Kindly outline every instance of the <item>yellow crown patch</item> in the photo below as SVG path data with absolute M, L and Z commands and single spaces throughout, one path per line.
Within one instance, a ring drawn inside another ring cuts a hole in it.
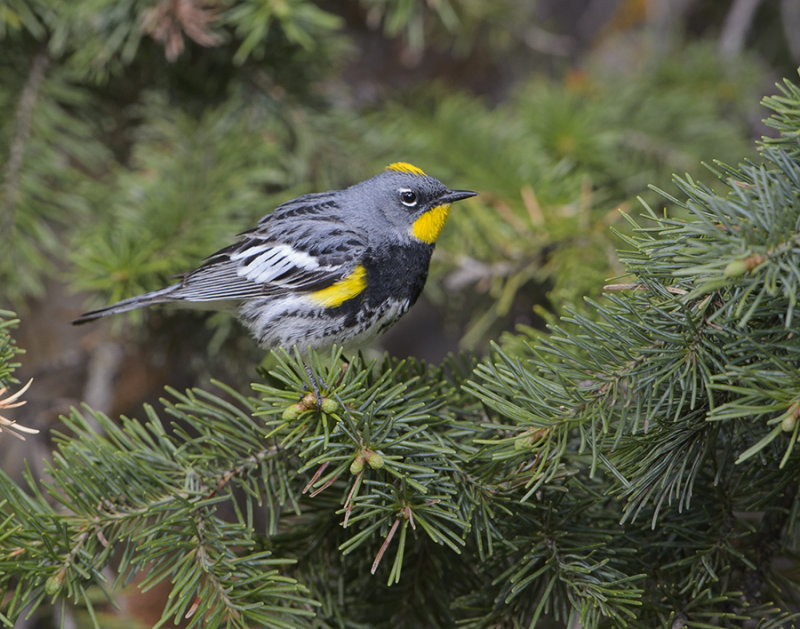
M 421 169 L 409 163 L 403 162 L 396 162 L 387 166 L 385 170 L 388 170 L 421 176 L 426 176 L 426 173 Z

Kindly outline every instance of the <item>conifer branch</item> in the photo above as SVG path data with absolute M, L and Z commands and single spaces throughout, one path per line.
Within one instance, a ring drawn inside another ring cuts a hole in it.
M 653 65 L 644 78 L 603 82 L 589 73 L 578 86 L 535 82 L 497 110 L 468 95 L 436 94 L 432 104 L 374 112 L 367 123 L 297 105 L 284 84 L 266 73 L 310 71 L 339 19 L 304 0 L 276 9 L 275 3 L 234 3 L 217 21 L 231 44 L 214 49 L 213 61 L 226 67 L 224 87 L 212 84 L 215 106 L 195 92 L 187 108 L 151 84 L 134 94 L 136 129 L 104 115 L 102 79 L 134 65 L 144 85 L 150 65 L 138 52 L 142 24 L 125 5 L 69 57 L 78 74 L 101 80 L 100 90 L 45 72 L 35 102 L 80 141 L 68 159 L 27 137 L 20 176 L 31 174 L 39 205 L 17 215 L 35 225 L 43 207 L 95 207 L 92 228 L 65 235 L 82 285 L 100 291 L 133 291 L 202 257 L 244 215 L 254 219 L 300 184 L 328 190 L 352 175 L 319 168 L 349 134 L 358 137 L 361 157 L 346 162 L 354 171 L 394 146 L 429 159 L 492 192 L 448 232 L 438 248 L 444 274 L 454 271 L 446 300 L 433 276 L 429 295 L 460 311 L 474 298 L 489 302 L 467 326 L 467 343 L 481 341 L 532 292 L 559 304 L 606 287 L 605 295 L 547 318 L 549 332 L 525 328 L 503 337 L 483 360 L 466 354 L 437 366 L 414 360 L 312 353 L 271 352 L 249 391 L 243 383 L 167 391 L 156 406 L 143 406 L 134 417 L 111 418 L 84 405 L 63 419 L 44 482 L 28 471 L 22 486 L 0 473 L 0 624 L 13 625 L 24 612 L 51 604 L 82 606 L 99 626 L 98 591 L 112 598 L 133 581 L 141 590 L 164 584 L 169 592 L 159 623 L 196 627 L 303 626 L 438 627 L 537 626 L 627 627 L 736 625 L 789 626 L 800 601 L 794 554 L 800 545 L 798 334 L 798 222 L 800 90 L 788 82 L 769 100 L 782 135 L 761 145 L 758 163 L 713 164 L 714 185 L 685 175 L 670 195 L 647 191 L 641 218 L 626 215 L 618 231 L 625 248 L 610 275 L 607 227 L 620 218 L 608 208 L 688 158 L 696 159 L 710 138 L 723 155 L 746 154 L 713 130 L 731 98 L 670 92 L 674 67 Z M 0 387 L 17 392 L 11 316 L 0 312 Z M 208 357 L 238 375 L 245 360 L 230 361 L 231 325 L 218 318 Z M 181 25 L 164 2 L 153 31 L 177 49 Z M 101 162 L 90 177 L 57 180 L 55 162 L 82 164 Z M 87 10 L 74 2 L 54 50 L 71 50 L 70 34 Z M 118 126 L 131 133 L 108 161 L 98 138 Z M 210 41 L 210 13 L 192 17 L 195 39 Z M 506 149 L 487 162 L 474 157 L 499 142 Z M 694 102 L 712 103 L 706 112 L 688 114 Z M 276 32 L 292 46 L 275 52 Z M 52 87 L 63 100 L 40 100 Z M 312 381 L 326 383 L 317 400 Z

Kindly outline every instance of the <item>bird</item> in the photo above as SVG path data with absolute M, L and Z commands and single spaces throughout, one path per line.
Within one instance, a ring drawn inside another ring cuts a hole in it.
M 81 324 L 108 316 L 158 304 L 171 303 L 222 310 L 232 310 L 264 349 L 295 347 L 302 352 L 327 349 L 335 344 L 347 347 L 361 347 L 387 330 L 416 302 L 425 285 L 434 245 L 448 219 L 451 203 L 478 195 L 471 190 L 453 190 L 415 165 L 396 161 L 375 176 L 343 189 L 303 195 L 279 205 L 233 243 L 209 256 L 198 268 L 183 275 L 177 283 L 79 315 L 72 323 Z

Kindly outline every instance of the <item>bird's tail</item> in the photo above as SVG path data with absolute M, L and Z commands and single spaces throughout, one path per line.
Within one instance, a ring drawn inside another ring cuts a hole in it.
M 82 324 L 107 316 L 126 312 L 156 304 L 174 301 L 174 298 L 169 296 L 181 285 L 176 284 L 159 290 L 154 291 L 123 300 L 105 307 L 90 311 L 82 314 L 71 322 L 75 325 Z

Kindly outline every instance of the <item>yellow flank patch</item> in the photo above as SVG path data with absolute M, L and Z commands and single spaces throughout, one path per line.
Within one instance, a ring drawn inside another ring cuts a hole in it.
M 449 215 L 450 204 L 444 204 L 436 206 L 416 219 L 412 226 L 412 232 L 413 236 L 422 241 L 431 244 L 437 239 L 443 228 Z
M 390 164 L 385 169 L 394 171 L 411 174 L 419 176 L 426 176 L 426 173 L 421 169 L 409 163 L 403 162 L 398 162 Z
M 346 301 L 355 297 L 361 293 L 366 287 L 367 283 L 366 278 L 366 270 L 360 263 L 348 276 L 328 287 L 310 293 L 310 298 L 318 304 L 323 306 L 332 308 L 339 306 Z

